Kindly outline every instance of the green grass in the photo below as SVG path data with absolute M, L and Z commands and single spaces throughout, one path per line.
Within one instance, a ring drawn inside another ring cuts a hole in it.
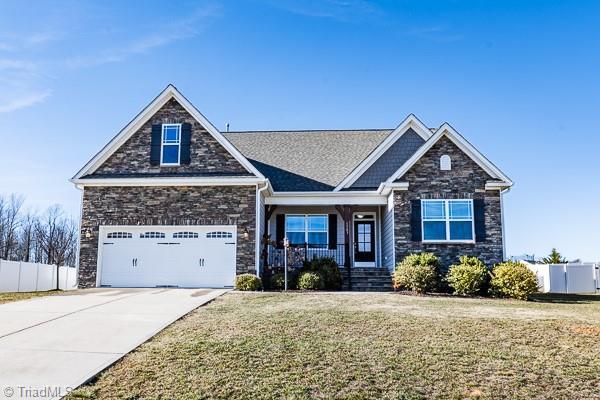
M 8 293 L 0 293 L 0 304 L 16 301 L 29 299 L 33 298 L 54 295 L 61 292 L 53 289 L 53 291 L 35 292 L 30 292 Z
M 355 399 L 372 398 L 395 399 L 446 398 L 524 399 L 600 398 L 598 375 L 600 370 L 600 296 L 563 297 L 558 304 L 553 297 L 541 296 L 534 302 L 444 297 L 420 297 L 395 294 L 261 293 L 230 293 L 199 309 L 174 324 L 103 373 L 93 383 L 74 392 L 72 398 L 188 399 L 203 398 L 267 399 L 344 398 Z

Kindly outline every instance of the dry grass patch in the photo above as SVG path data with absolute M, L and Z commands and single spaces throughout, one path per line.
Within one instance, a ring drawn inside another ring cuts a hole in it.
M 397 294 L 293 293 L 230 293 L 201 308 L 165 330 L 101 375 L 95 382 L 76 391 L 71 398 L 191 399 L 204 398 L 267 399 L 348 398 L 410 399 L 433 398 L 523 399 L 600 398 L 597 375 L 600 368 L 600 348 L 597 335 L 573 333 L 573 325 L 595 331 L 600 325 L 600 297 L 581 304 L 567 303 L 505 301 L 501 300 L 403 296 Z
M 62 292 L 55 290 L 52 291 L 36 292 L 0 293 L 0 304 L 16 301 L 29 299 L 38 297 L 42 297 L 46 296 L 55 295 Z

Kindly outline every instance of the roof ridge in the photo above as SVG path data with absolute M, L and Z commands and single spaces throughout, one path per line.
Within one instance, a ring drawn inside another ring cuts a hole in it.
M 220 132 L 224 134 L 233 133 L 280 133 L 311 132 L 353 132 L 376 131 L 393 131 L 395 128 L 366 128 L 364 129 L 310 129 L 288 130 L 249 130 L 227 131 Z

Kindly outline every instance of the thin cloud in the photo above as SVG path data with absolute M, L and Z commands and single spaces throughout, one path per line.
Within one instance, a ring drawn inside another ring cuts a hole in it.
M 20 34 L 0 35 L 0 51 L 15 51 L 33 48 L 37 46 L 47 45 L 47 44 L 61 39 L 64 35 L 63 33 L 55 30 L 51 31 L 37 32 L 26 34 Z
M 28 93 L 8 99 L 4 101 L 0 98 L 0 113 L 5 113 L 15 111 L 24 108 L 29 107 L 42 102 L 48 98 L 51 94 L 51 90 L 47 90 L 40 92 Z
M 65 60 L 65 67 L 72 68 L 90 67 L 99 65 L 124 61 L 132 56 L 148 53 L 154 49 L 168 45 L 174 42 L 192 38 L 198 35 L 204 27 L 206 22 L 219 14 L 218 9 L 213 6 L 207 6 L 196 10 L 190 17 L 182 19 L 176 23 L 172 23 L 164 27 L 161 31 L 153 33 L 149 35 L 134 39 L 124 46 L 106 49 L 95 55 L 89 56 L 78 56 Z

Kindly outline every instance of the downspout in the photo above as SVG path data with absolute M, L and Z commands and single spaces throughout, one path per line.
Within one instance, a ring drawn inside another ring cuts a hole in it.
M 256 254 L 255 256 L 256 274 L 260 278 L 260 247 L 262 239 L 262 235 L 260 235 L 260 227 L 261 219 L 260 210 L 262 209 L 260 200 L 262 192 L 268 188 L 268 182 L 265 183 L 264 187 L 260 188 L 258 183 L 257 185 L 256 208 L 255 216 L 256 220 L 255 240 Z
M 503 261 L 506 260 L 506 249 L 505 230 L 505 226 L 504 207 L 503 196 L 510 191 L 510 187 L 504 190 L 500 190 L 500 196 L 501 218 L 502 232 L 503 254 Z

